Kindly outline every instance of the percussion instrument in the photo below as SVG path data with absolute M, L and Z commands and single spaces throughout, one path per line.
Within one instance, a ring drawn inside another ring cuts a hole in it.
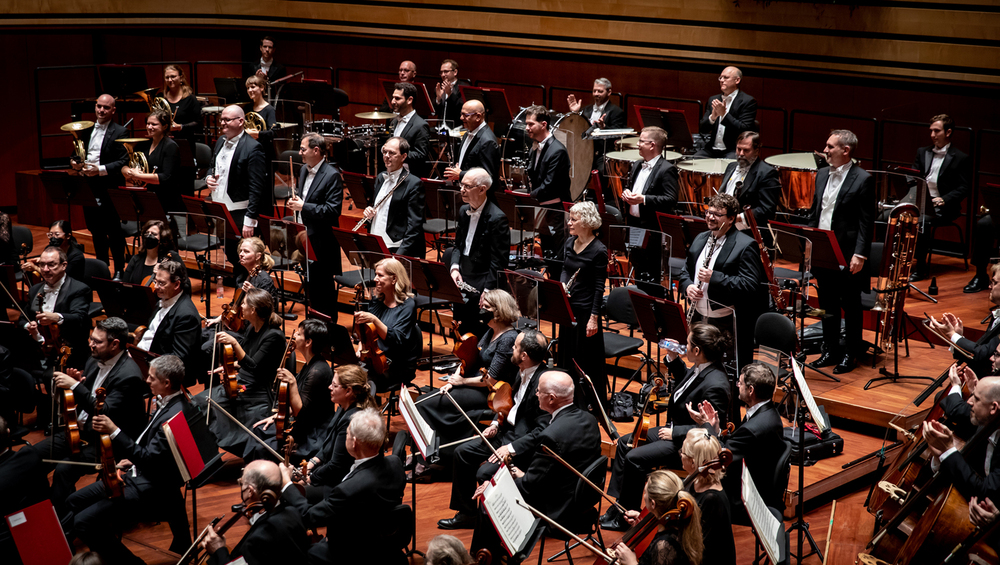
M 779 204 L 779 210 L 793 213 L 801 211 L 807 211 L 812 207 L 815 191 L 815 180 L 817 168 L 815 157 L 813 153 L 791 153 L 776 155 L 766 158 L 765 162 L 773 166 L 778 171 L 782 189 L 782 194 Z
M 625 137 L 615 143 L 619 151 L 634 150 L 638 149 L 639 140 L 639 136 L 635 136 L 631 137 Z
M 691 207 L 690 213 L 697 216 L 701 215 L 700 206 L 705 200 L 719 193 L 726 168 L 735 159 L 696 159 L 678 163 L 680 192 L 677 203 L 695 203 L 699 208 Z
M 344 138 L 345 132 L 346 122 L 324 119 L 310 122 L 307 122 L 307 129 L 309 132 L 316 133 L 328 138 L 333 138 L 338 141 Z
M 371 112 L 358 113 L 354 116 L 361 119 L 372 120 L 385 120 L 394 118 L 397 114 L 386 112 L 373 111 Z
M 526 108 L 521 108 L 520 112 L 515 116 L 508 129 L 506 136 L 501 139 L 501 176 L 507 189 L 511 190 L 528 188 L 529 183 L 527 175 L 528 165 L 528 160 L 531 144 L 525 130 Z
M 76 161 L 82 163 L 86 161 L 87 151 L 77 132 L 85 130 L 94 126 L 94 122 L 90 121 L 75 121 L 60 126 L 60 130 L 71 133 L 73 137 L 74 157 Z
M 205 106 L 201 108 L 201 113 L 203 116 L 216 115 L 220 114 L 224 110 L 224 106 Z
M 565 145 L 570 158 L 570 176 L 571 180 L 570 195 L 573 201 L 578 201 L 590 182 L 590 174 L 593 167 L 594 155 L 594 139 L 583 139 L 584 133 L 592 126 L 587 119 L 576 113 L 569 113 L 558 118 L 550 129 L 553 135 Z

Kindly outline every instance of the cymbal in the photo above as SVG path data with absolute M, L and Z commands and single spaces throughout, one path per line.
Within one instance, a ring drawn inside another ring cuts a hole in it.
M 65 124 L 59 127 L 63 131 L 79 131 L 87 129 L 93 127 L 95 123 L 92 121 L 78 121 Z
M 148 138 L 121 138 L 114 141 L 121 143 L 129 143 L 131 144 L 140 143 L 148 140 Z
M 390 119 L 396 116 L 394 113 L 390 113 L 374 111 L 372 112 L 358 113 L 354 116 L 361 119 L 375 120 L 379 120 Z

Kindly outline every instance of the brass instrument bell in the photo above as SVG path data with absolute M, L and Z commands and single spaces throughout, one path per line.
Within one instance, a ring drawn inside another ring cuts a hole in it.
M 72 142 L 74 150 L 74 158 L 77 162 L 82 163 L 86 162 L 87 150 L 83 142 L 79 137 L 78 132 L 88 129 L 94 126 L 94 121 L 78 121 L 65 124 L 59 127 L 63 131 L 70 132 L 74 138 Z
M 124 144 L 128 153 L 129 157 L 128 167 L 137 170 L 142 173 L 150 173 L 147 159 L 144 153 L 134 150 L 134 145 L 148 140 L 145 138 L 122 138 L 114 141 Z M 132 186 L 141 187 L 145 186 L 146 182 L 132 179 Z
M 253 131 L 260 132 L 267 129 L 266 122 L 260 114 L 256 112 L 251 111 L 246 113 L 244 121 L 244 131 Z

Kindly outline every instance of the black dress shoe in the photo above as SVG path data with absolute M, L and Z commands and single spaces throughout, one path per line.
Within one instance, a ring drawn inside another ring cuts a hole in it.
M 623 516 L 619 512 L 613 519 L 605 520 L 603 515 L 600 521 L 600 525 L 603 530 L 618 531 L 624 531 L 628 530 L 630 526 Z
M 975 293 L 989 288 L 989 278 L 982 276 L 976 274 L 963 289 L 963 293 Z
M 452 518 L 439 520 L 437 524 L 439 529 L 451 530 L 462 529 L 474 529 L 476 525 L 476 517 L 459 512 Z
M 842 360 L 836 366 L 833 371 L 834 374 L 842 374 L 851 372 L 857 365 L 856 358 L 848 354 L 844 356 Z
M 606 512 L 600 516 L 599 523 L 611 523 L 617 518 L 621 516 L 621 513 L 616 506 L 610 506 Z
M 918 282 L 927 279 L 929 275 L 929 271 L 926 269 L 922 269 L 918 268 L 912 272 L 909 278 L 909 283 Z
M 827 367 L 836 365 L 841 361 L 841 357 L 829 351 L 825 351 L 816 361 L 810 364 L 816 367 Z

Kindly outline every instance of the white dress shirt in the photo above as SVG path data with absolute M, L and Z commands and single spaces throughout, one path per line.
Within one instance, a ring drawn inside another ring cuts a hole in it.
M 847 174 L 852 164 L 851 160 L 838 167 L 830 167 L 829 175 L 826 187 L 822 198 L 819 225 L 820 229 L 828 230 L 832 229 L 832 217 L 834 213 L 838 197 Z
M 694 374 L 678 388 L 671 395 L 673 399 L 677 399 L 694 383 L 701 378 L 704 369 L 711 365 L 710 361 L 694 366 Z
M 514 404 L 507 416 L 506 420 L 511 426 L 515 425 L 517 412 L 523 400 L 529 385 L 532 376 L 539 365 L 535 365 L 520 372 L 520 385 L 514 394 Z
M 123 350 L 112 358 L 106 361 L 98 361 L 98 365 L 99 371 L 90 387 L 91 393 L 91 398 L 95 398 L 95 391 L 103 386 L 103 384 L 110 372 L 124 353 Z M 87 412 L 80 407 L 77 407 L 79 425 L 85 424 L 89 416 Z M 71 390 L 75 390 L 81 382 L 76 382 L 71 386 Z
M 228 197 L 228 182 L 232 164 L 237 146 L 244 133 L 240 132 L 234 139 L 227 139 L 217 155 L 216 154 L 214 173 L 218 175 L 216 188 L 212 192 L 212 201 L 224 203 L 229 211 L 247 209 L 250 200 L 235 202 Z M 244 225 L 250 227 L 256 227 L 258 221 L 245 216 Z
M 96 121 L 93 127 L 87 152 L 86 162 L 98 166 L 99 176 L 107 176 L 106 166 L 100 164 L 100 156 L 102 145 L 110 123 L 102 124 Z
M 735 98 L 738 94 L 740 90 L 736 90 L 723 98 L 726 108 L 726 112 L 717 119 L 718 123 L 718 127 L 714 144 L 712 149 L 721 150 L 725 150 L 727 149 L 724 142 L 724 136 L 726 128 L 722 123 L 722 119 L 727 115 Z
M 307 169 L 307 176 L 303 184 L 301 196 L 301 200 L 305 201 L 309 193 L 309 191 L 319 170 L 325 163 L 325 157 L 315 166 Z M 301 210 L 295 212 L 295 221 L 298 223 L 302 223 L 301 214 Z
M 387 235 L 388 213 L 391 202 L 391 197 L 385 202 L 375 211 L 370 232 L 373 235 L 381 236 L 388 248 L 394 248 L 399 246 L 399 242 L 394 241 Z M 392 172 L 386 171 L 384 181 L 379 189 L 374 202 L 379 203 L 393 188 L 396 184 L 402 172 L 402 168 Z
M 933 198 L 941 197 L 937 186 L 937 182 L 941 167 L 950 145 L 950 143 L 940 149 L 932 146 L 932 161 L 927 175 L 925 179 L 930 193 Z
M 606 102 L 601 105 L 593 107 L 591 115 L 588 119 L 593 126 L 603 115 L 608 102 Z
M 553 137 L 551 132 L 548 132 L 546 137 L 540 142 L 536 142 L 535 147 L 536 151 L 536 157 L 534 165 L 536 169 L 540 161 L 540 157 L 545 147 L 550 141 Z
M 748 420 L 770 400 L 763 400 L 748 408 L 745 416 L 744 421 Z
M 706 283 L 697 282 L 697 272 L 694 273 L 696 284 L 699 284 L 703 291 L 702 298 L 696 302 L 695 306 L 697 310 L 703 317 L 710 318 L 718 318 L 727 316 L 733 313 L 733 309 L 729 307 L 725 307 L 712 310 L 710 303 L 709 286 L 711 286 Z M 713 270 L 720 251 L 728 237 L 724 235 L 717 238 L 717 242 L 708 263 L 707 268 Z M 711 235 L 698 257 L 695 264 L 696 269 L 705 264 L 705 259 L 711 246 Z
M 397 137 L 401 136 L 404 129 L 405 129 L 406 125 L 415 113 L 415 108 L 405 115 L 398 118 L 394 130 L 393 136 Z
M 472 143 L 472 141 L 479 132 L 486 126 L 486 122 L 484 120 L 475 130 L 464 133 L 459 159 L 456 166 L 460 169 L 464 160 L 464 157 L 468 148 Z
M 656 155 L 651 160 L 643 162 L 637 175 L 635 183 L 631 190 L 633 194 L 639 196 L 644 194 L 648 180 L 653 168 L 660 158 L 660 155 Z M 639 204 L 630 205 L 629 212 L 633 217 L 640 217 Z
M 169 299 L 160 301 L 160 307 L 154 316 L 136 347 L 148 352 L 156 332 L 163 319 L 184 293 L 179 292 L 175 296 Z
M 270 61 L 265 61 L 262 57 L 260 60 L 260 68 L 264 73 L 265 75 L 268 74 L 271 67 L 273 63 L 273 59 Z
M 173 398 L 181 394 L 181 390 L 164 397 L 158 397 L 154 400 L 157 407 L 152 416 L 149 423 L 140 435 L 135 441 L 136 444 L 139 444 L 144 436 L 149 431 L 159 412 L 166 407 Z M 119 427 L 111 436 L 113 440 L 121 430 Z M 135 476 L 135 468 L 134 465 L 132 475 Z

